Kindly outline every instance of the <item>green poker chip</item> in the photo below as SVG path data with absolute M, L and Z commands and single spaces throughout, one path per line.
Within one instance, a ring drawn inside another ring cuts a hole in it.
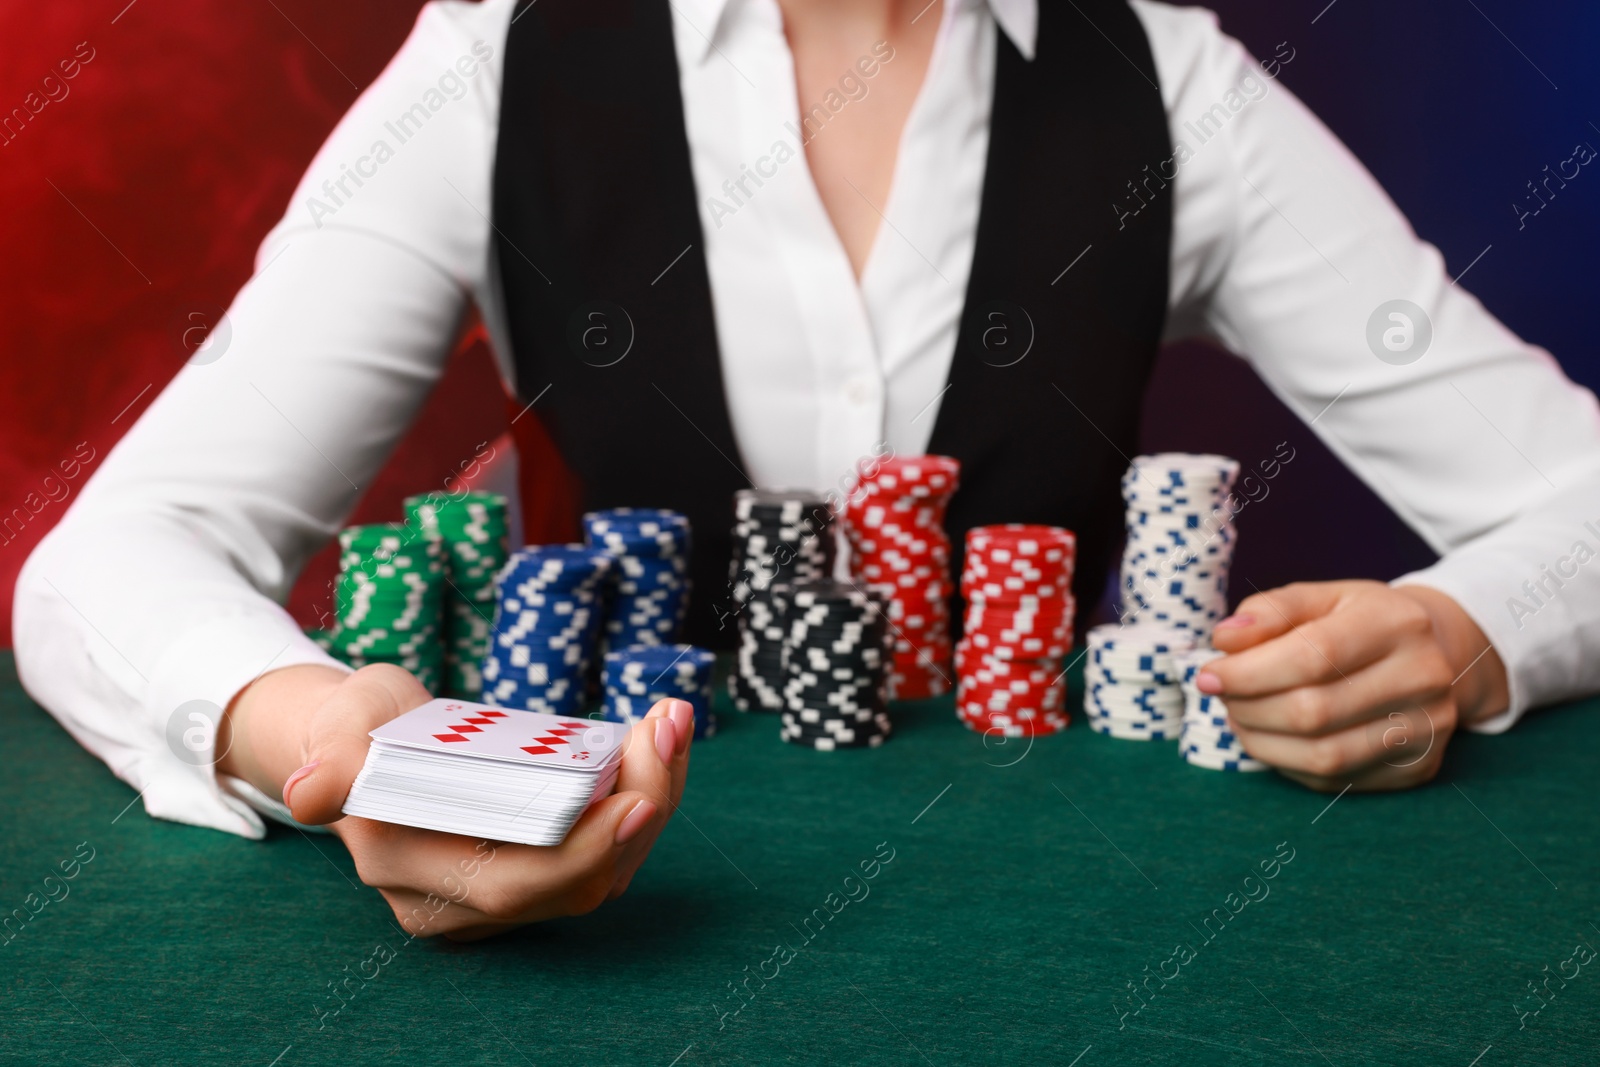
M 403 528 L 439 547 L 444 576 L 440 637 L 443 652 L 442 681 L 450 696 L 477 698 L 482 692 L 481 666 L 492 639 L 497 577 L 510 557 L 507 499 L 498 493 L 468 492 L 426 494 L 409 497 L 404 502 L 407 518 Z M 365 608 L 380 622 L 391 622 L 411 605 L 411 601 L 379 598 Z M 391 545 L 398 532 L 390 530 L 372 535 L 380 545 Z
M 385 523 L 349 527 L 340 533 L 340 573 L 334 584 L 334 629 L 323 638 L 329 653 L 355 669 L 375 663 L 391 663 L 412 673 L 432 692 L 439 692 L 443 674 L 444 609 L 447 566 L 443 543 L 430 539 L 411 523 Z

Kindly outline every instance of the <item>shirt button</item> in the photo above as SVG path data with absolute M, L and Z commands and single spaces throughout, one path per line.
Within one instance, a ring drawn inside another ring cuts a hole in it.
M 848 401 L 853 404 L 863 406 L 876 402 L 878 390 L 876 384 L 872 380 L 862 377 L 858 377 L 850 380 L 846 385 L 845 394 Z

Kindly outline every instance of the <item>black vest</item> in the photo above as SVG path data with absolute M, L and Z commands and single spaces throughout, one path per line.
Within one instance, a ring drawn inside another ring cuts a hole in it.
M 747 486 L 727 409 L 667 0 L 522 0 L 503 52 L 504 79 L 493 195 L 496 247 L 519 390 L 525 403 L 547 388 L 534 409 L 579 485 L 582 508 L 658 505 L 689 514 L 695 537 L 688 639 L 726 645 L 732 627 L 719 630 L 717 606 L 727 599 L 732 493 Z M 999 521 L 1065 525 L 1079 535 L 1077 594 L 1084 615 L 1097 599 L 1121 532 L 1120 477 L 1135 449 L 1142 396 L 1161 336 L 1169 291 L 1170 193 L 1153 174 L 1172 148 L 1148 40 L 1126 0 L 1040 0 L 1036 58 L 1026 61 L 1001 31 L 979 228 L 958 341 L 928 450 L 962 461 L 961 487 L 951 504 L 947 528 L 958 550 L 967 528 Z M 1131 217 L 1122 208 L 1135 188 L 1148 206 Z

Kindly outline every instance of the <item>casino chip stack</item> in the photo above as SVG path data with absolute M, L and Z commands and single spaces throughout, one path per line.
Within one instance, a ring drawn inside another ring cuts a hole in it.
M 409 523 L 425 537 L 442 542 L 447 580 L 444 596 L 444 685 L 447 695 L 477 700 L 482 690 L 482 664 L 488 652 L 495 607 L 495 578 L 509 556 L 506 498 L 496 493 L 469 492 L 458 495 L 431 494 L 406 498 L 405 505 Z
M 1188 630 L 1204 639 L 1217 621 L 1227 615 L 1227 577 L 1237 535 L 1227 501 L 1239 467 L 1236 461 L 1224 456 L 1166 453 L 1136 457 L 1121 481 L 1126 508 L 1127 536 L 1121 575 L 1124 621 Z
M 832 513 L 822 496 L 804 491 L 742 490 L 735 495 L 734 555 L 731 565 L 729 591 L 738 613 L 739 645 L 734 672 L 729 675 L 729 691 L 735 705 L 741 711 L 781 711 L 785 706 L 783 691 L 786 680 L 782 659 L 785 635 L 771 591 L 778 584 L 826 579 L 832 577 L 836 547 L 831 523 Z
M 690 533 L 688 517 L 670 510 L 619 508 L 584 514 L 585 542 L 615 555 L 604 625 L 605 646 L 613 650 L 636 645 L 663 645 L 675 641 L 687 610 Z
M 688 645 L 658 645 L 629 646 L 605 654 L 603 675 L 604 693 L 603 717 L 609 721 L 631 724 L 643 719 L 654 704 L 663 699 L 675 698 L 687 701 L 694 709 L 694 738 L 698 740 L 715 735 L 716 722 L 711 706 L 715 654 L 708 650 Z
M 1075 535 L 1057 527 L 1013 524 L 972 528 L 968 533 L 961 589 L 967 604 L 964 635 L 956 649 L 957 690 L 956 704 L 959 717 L 970 729 L 1012 737 L 1052 733 L 1069 725 L 1061 661 L 1071 646 L 1075 605 L 1071 591 L 1075 554 Z
M 1229 727 L 1226 708 L 1219 697 L 1200 692 L 1195 684 L 1195 677 L 1204 666 L 1224 654 L 1212 649 L 1198 649 L 1175 658 L 1184 696 L 1180 751 L 1186 761 L 1196 766 L 1225 771 L 1261 771 L 1269 769 L 1268 765 L 1248 755 Z
M 1155 626 L 1107 624 L 1091 629 L 1087 635 L 1088 659 L 1085 669 L 1085 711 L 1094 730 L 1117 738 L 1139 740 L 1166 740 L 1178 737 L 1185 704 L 1177 658 L 1195 648 L 1195 636 L 1188 631 Z
M 533 546 L 513 553 L 497 579 L 497 607 L 490 649 L 483 666 L 485 704 L 563 715 L 577 715 L 585 704 L 587 683 L 601 625 L 603 585 L 615 561 L 608 552 L 579 545 Z
M 787 637 L 784 646 L 785 686 L 780 737 L 787 742 L 820 750 L 879 746 L 889 735 L 891 727 L 887 711 L 886 672 L 888 661 L 888 631 L 882 599 L 851 584 L 826 580 L 798 584 L 778 590 Z
M 432 693 L 441 689 L 444 650 L 441 638 L 441 613 L 446 565 L 440 543 L 419 536 L 417 531 L 401 524 L 353 526 L 340 532 L 340 573 L 334 587 L 336 626 L 331 637 L 331 653 L 355 669 L 378 662 L 392 663 L 409 671 Z
M 864 476 L 845 511 L 845 529 L 851 545 L 851 569 L 858 582 L 886 596 L 893 641 L 893 660 L 889 675 L 889 696 L 895 700 L 920 699 L 949 691 L 952 643 L 949 613 L 951 547 L 943 526 L 946 508 L 959 483 L 960 462 L 944 455 L 885 458 L 872 476 Z

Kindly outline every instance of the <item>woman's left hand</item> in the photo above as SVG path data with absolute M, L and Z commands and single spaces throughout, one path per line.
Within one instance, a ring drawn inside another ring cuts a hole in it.
M 1294 584 L 1251 596 L 1214 630 L 1213 645 L 1228 655 L 1207 666 L 1196 678 L 1200 690 L 1221 696 L 1241 745 L 1253 756 L 1318 791 L 1403 789 L 1429 781 L 1438 773 L 1447 743 L 1458 724 L 1487 718 L 1508 706 L 1505 667 L 1481 630 L 1449 596 L 1421 585 L 1393 587 L 1372 580 Z

